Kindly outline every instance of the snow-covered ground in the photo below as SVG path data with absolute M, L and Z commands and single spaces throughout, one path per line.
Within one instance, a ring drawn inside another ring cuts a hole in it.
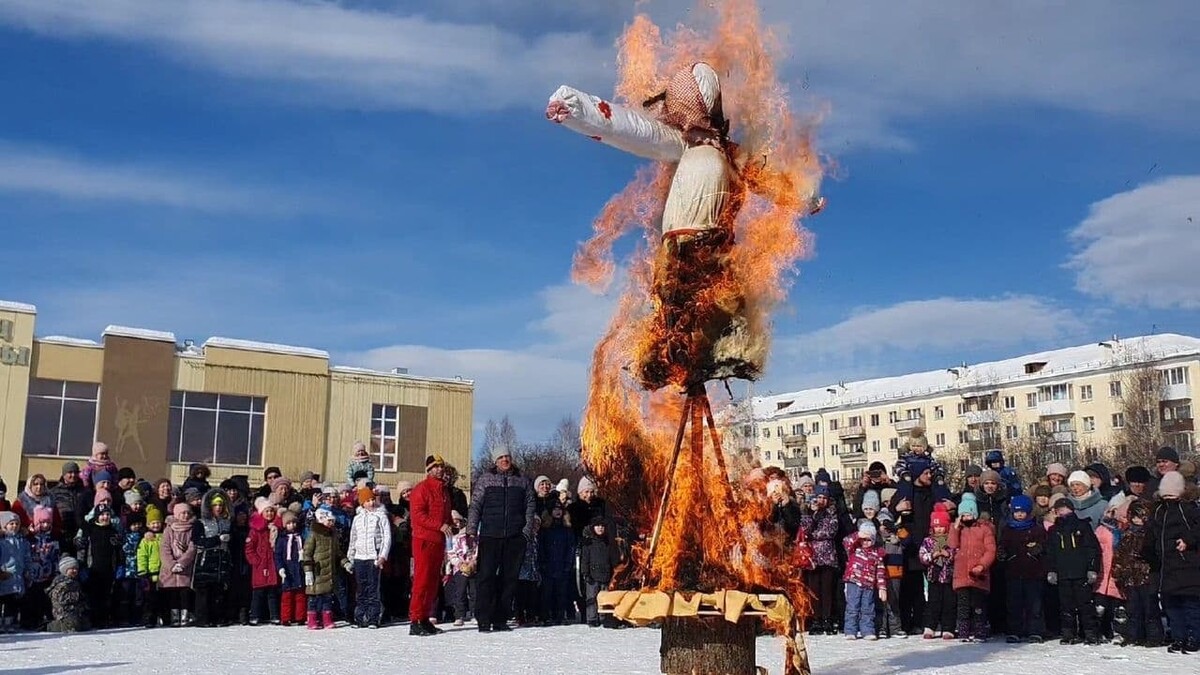
M 326 632 L 268 626 L 253 628 L 118 630 L 72 635 L 25 633 L 0 636 L 0 672 L 42 675 L 75 672 L 99 675 L 107 673 L 282 675 L 290 673 L 326 673 L 340 675 L 352 672 L 504 675 L 565 673 L 658 674 L 659 633 L 651 629 L 591 629 L 585 626 L 519 629 L 506 634 L 481 634 L 467 626 L 430 639 L 409 637 L 407 625 L 373 630 L 341 628 Z M 1181 656 L 1137 648 L 1043 645 L 966 644 L 914 639 L 873 642 L 847 640 L 841 637 L 807 638 L 816 674 L 875 675 L 890 673 L 968 673 L 1046 675 L 1114 673 L 1200 672 L 1200 655 Z M 763 637 L 758 644 L 759 663 L 778 674 L 783 653 L 779 640 Z

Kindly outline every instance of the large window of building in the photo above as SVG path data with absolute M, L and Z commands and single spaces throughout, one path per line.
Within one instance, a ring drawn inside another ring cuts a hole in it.
M 1110 397 L 1116 398 L 1120 398 L 1122 395 L 1122 383 L 1119 381 L 1113 381 L 1109 383 Z
M 1182 385 L 1188 383 L 1188 373 L 1186 367 L 1176 367 L 1161 371 L 1163 382 L 1167 385 Z
M 1093 399 L 1093 389 L 1092 385 L 1081 385 L 1080 388 L 1080 399 L 1084 401 L 1089 401 Z
M 1117 429 L 1124 428 L 1125 424 L 1124 415 L 1122 411 L 1117 413 L 1113 413 L 1111 419 L 1111 424 L 1112 428 Z
M 1095 416 L 1083 416 L 1082 419 L 1082 432 L 1094 432 L 1096 427 L 1095 424 Z
M 174 391 L 171 396 L 168 425 L 168 454 L 174 461 L 261 466 L 266 416 L 266 397 L 196 392 Z
M 371 431 L 371 452 L 376 469 L 383 472 L 392 472 L 397 470 L 399 450 L 399 405 L 392 405 L 374 404 L 372 408 Z M 768 427 L 763 427 L 763 437 L 770 437 L 770 431 Z
M 30 382 L 25 423 L 23 453 L 29 455 L 44 455 L 89 456 L 94 438 L 98 403 L 99 384 L 34 378 Z

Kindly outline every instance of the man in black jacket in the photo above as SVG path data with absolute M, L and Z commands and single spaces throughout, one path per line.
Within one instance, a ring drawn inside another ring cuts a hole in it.
M 527 543 L 534 537 L 535 495 L 531 484 L 513 464 L 510 451 L 506 446 L 500 445 L 492 449 L 493 467 L 481 475 L 474 485 L 466 529 L 468 533 L 478 533 L 477 601 L 476 614 L 479 632 L 511 630 L 507 624 Z

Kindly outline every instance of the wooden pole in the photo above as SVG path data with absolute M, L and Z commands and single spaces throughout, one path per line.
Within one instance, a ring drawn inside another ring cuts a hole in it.
M 685 431 L 690 414 L 695 403 L 690 391 L 684 403 L 674 445 L 672 457 L 668 469 L 666 485 L 662 495 L 650 543 L 647 560 L 647 572 L 652 568 L 654 559 L 673 485 Z

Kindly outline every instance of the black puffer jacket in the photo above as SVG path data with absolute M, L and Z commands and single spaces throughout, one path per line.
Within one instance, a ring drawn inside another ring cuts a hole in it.
M 472 499 L 468 511 L 467 532 L 478 532 L 480 537 L 506 538 L 522 534 L 531 539 L 534 535 L 533 525 L 536 505 L 535 495 L 531 482 L 521 474 L 515 467 L 506 473 L 501 473 L 494 467 L 481 475 L 473 487 Z
M 192 540 L 197 550 L 197 557 L 192 579 L 193 587 L 217 586 L 229 583 L 233 569 L 230 543 L 232 539 L 230 514 L 227 504 L 220 518 L 212 514 L 212 503 L 215 498 L 227 499 L 224 492 L 218 489 L 212 489 L 205 495 L 201 505 L 201 517 L 193 522 L 192 531 Z
M 1178 500 L 1160 500 L 1156 502 L 1150 519 L 1145 554 L 1150 561 L 1152 569 L 1157 569 L 1159 590 L 1164 595 L 1200 596 L 1200 506 L 1193 502 Z M 1177 543 L 1180 539 L 1186 544 L 1186 551 L 1177 551 Z
M 1060 581 L 1087 579 L 1087 572 L 1100 572 L 1102 559 L 1099 542 L 1089 522 L 1073 513 L 1063 517 L 1059 517 L 1048 534 L 1046 544 L 1046 554 L 1047 570 L 1056 573 Z
M 618 547 L 607 533 L 602 537 L 598 537 L 593 533 L 585 535 L 580 550 L 580 568 L 581 574 L 586 581 L 607 585 L 611 580 L 613 571 L 620 562 L 621 553 Z

